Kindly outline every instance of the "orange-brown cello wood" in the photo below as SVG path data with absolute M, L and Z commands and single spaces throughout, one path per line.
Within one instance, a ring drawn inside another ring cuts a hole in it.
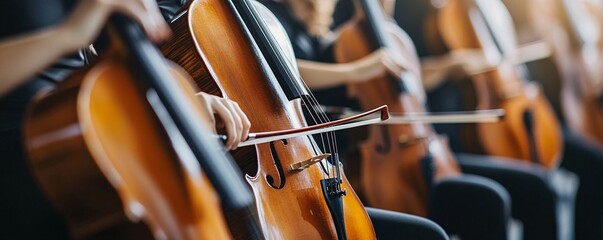
M 128 63 L 113 58 L 109 58 L 69 78 L 55 90 L 39 96 L 29 109 L 25 127 L 25 141 L 31 160 L 31 166 L 44 192 L 64 218 L 74 239 L 148 239 L 153 238 L 186 239 L 230 239 L 230 234 L 222 216 L 221 209 L 216 193 L 204 175 L 195 159 L 180 158 L 175 152 L 162 126 L 145 97 L 145 90 L 137 86 L 128 70 Z M 173 69 L 173 74 L 190 95 L 191 100 L 195 100 L 191 86 L 180 70 Z
M 202 90 L 234 100 L 248 116 L 252 124 L 251 132 L 263 132 L 299 128 L 305 126 L 300 102 L 287 100 L 278 89 L 271 88 L 266 82 L 270 81 L 263 72 L 245 35 L 228 6 L 228 1 L 220 0 L 198 0 L 191 3 L 186 13 L 172 23 L 175 39 L 162 47 L 164 54 L 184 67 L 193 77 Z M 302 171 L 292 171 L 286 168 L 291 164 L 310 159 L 318 154 L 313 150 L 313 144 L 309 137 L 298 137 L 282 141 L 242 148 L 232 153 L 245 174 L 256 198 L 262 227 L 268 239 L 337 239 L 336 230 L 320 186 L 320 180 L 325 178 L 325 172 L 316 164 Z M 343 198 L 346 231 L 348 239 L 374 239 L 374 230 L 363 206 L 344 176 L 342 187 L 349 191 Z M 274 158 L 278 158 L 284 169 L 283 176 L 279 175 Z M 276 187 L 283 184 L 281 189 L 269 185 L 270 177 Z M 235 238 L 245 238 L 245 236 L 235 236 Z M 284 178 L 286 182 L 279 181 Z
M 429 124 L 407 124 L 403 125 L 381 125 L 368 127 L 368 136 L 360 137 L 360 159 L 353 156 L 345 157 L 350 166 L 359 166 L 356 175 L 350 175 L 354 183 L 359 183 L 358 188 L 369 205 L 376 207 L 424 216 L 428 216 L 428 191 L 430 187 L 427 182 L 436 182 L 446 177 L 459 175 L 460 171 L 446 143 L 443 143 Z M 426 111 L 415 92 L 397 93 L 387 76 L 383 76 L 360 83 L 348 84 L 348 94 L 359 101 L 363 110 L 386 104 L 391 112 L 402 113 L 424 112 Z M 340 28 L 338 38 L 335 47 L 335 60 L 342 63 L 355 61 L 370 54 L 374 48 L 367 35 L 366 23 L 363 18 L 358 16 Z M 389 24 L 382 29 L 395 41 L 394 46 L 388 46 L 389 50 L 396 53 L 408 63 L 418 63 L 411 46 L 406 46 L 400 35 L 402 30 L 393 24 Z M 425 176 L 422 170 L 421 159 L 431 155 L 435 166 L 435 176 Z M 416 83 L 411 81 L 419 81 L 419 77 L 409 72 L 415 79 L 399 79 L 409 86 Z M 437 153 L 430 151 L 430 149 L 438 149 Z
M 583 23 L 586 27 L 591 24 L 595 27 L 601 28 L 603 23 L 584 6 L 587 1 L 570 1 L 556 0 L 551 2 L 531 1 L 528 5 L 537 30 L 544 35 L 545 39 L 554 50 L 553 58 L 561 78 L 562 86 L 559 90 L 560 96 L 560 104 L 564 119 L 571 129 L 584 136 L 603 147 L 603 97 L 603 75 L 601 71 L 602 55 L 601 36 L 587 38 L 579 34 L 585 30 L 577 29 L 582 27 L 579 20 L 590 21 L 590 23 Z M 567 9 L 572 4 L 575 11 Z M 576 16 L 578 14 L 583 16 Z
M 562 151 L 562 137 L 559 124 L 550 105 L 544 96 L 539 86 L 533 83 L 527 83 L 510 63 L 502 61 L 496 69 L 470 76 L 473 83 L 473 89 L 476 100 L 474 108 L 481 109 L 491 109 L 500 108 L 505 110 L 506 115 L 502 122 L 496 123 L 477 124 L 473 125 L 474 129 L 465 133 L 466 137 L 462 139 L 464 150 L 512 158 L 527 161 L 534 161 L 529 136 L 524 119 L 524 112 L 532 113 L 534 150 L 538 157 L 537 161 L 548 169 L 553 169 L 558 165 Z M 490 26 L 492 30 L 497 32 L 494 37 L 484 26 L 487 20 L 479 17 L 476 0 L 448 0 L 439 10 L 437 17 L 440 34 L 450 50 L 465 49 L 483 49 L 485 53 L 504 57 L 506 53 L 500 53 L 492 39 L 496 36 L 502 51 L 511 51 L 516 47 L 514 31 L 504 5 L 500 2 L 484 4 L 487 9 L 480 9 L 484 12 L 483 16 L 493 15 Z

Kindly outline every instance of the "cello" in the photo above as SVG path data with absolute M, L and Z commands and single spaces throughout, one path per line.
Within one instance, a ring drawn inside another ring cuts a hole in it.
M 166 239 L 230 239 L 231 235 L 224 220 L 220 205 L 231 211 L 247 212 L 255 210 L 252 195 L 240 179 L 240 173 L 215 140 L 209 138 L 209 131 L 202 125 L 208 125 L 210 118 L 202 112 L 189 78 L 183 70 L 167 62 L 134 21 L 116 14 L 110 21 L 109 29 L 113 47 L 90 67 L 77 72 L 53 90 L 39 95 L 29 107 L 25 123 L 25 145 L 30 157 L 30 165 L 44 192 L 65 219 L 73 238 Z M 246 222 L 251 232 L 250 238 L 263 238 L 256 222 Z
M 554 49 L 554 59 L 562 80 L 562 86 L 560 90 L 560 103 L 564 119 L 570 128 L 603 147 L 603 73 L 600 69 L 602 52 L 600 43 L 602 42 L 600 29 L 602 25 L 584 5 L 588 1 L 576 1 L 556 0 L 542 5 L 537 1 L 531 4 L 531 12 L 538 13 L 538 19 L 534 19 L 538 30 L 545 36 L 547 41 Z M 567 39 L 567 41 L 559 41 L 559 39 Z
M 360 166 L 360 176 L 352 176 L 360 179 L 360 188 L 367 201 L 371 206 L 423 216 L 428 216 L 429 190 L 433 184 L 444 178 L 461 175 L 460 170 L 444 138 L 436 134 L 431 125 L 419 122 L 407 124 L 369 125 L 367 137 L 361 137 L 360 158 L 349 155 L 346 160 Z M 411 43 L 399 27 L 388 20 L 377 1 L 356 0 L 356 16 L 338 29 L 338 37 L 334 46 L 335 60 L 340 63 L 352 62 L 368 55 L 379 48 L 386 48 L 390 51 L 397 53 L 400 62 L 405 62 L 408 68 L 401 76 L 385 76 L 358 83 L 348 84 L 348 95 L 358 100 L 363 110 L 384 104 L 395 114 L 412 114 L 425 113 L 424 94 L 420 81 L 420 72 L 418 59 Z
M 266 23 L 264 19 L 276 19 L 259 14 L 269 12 L 258 3 L 247 0 L 195 0 L 190 2 L 183 12 L 172 21 L 172 28 L 176 38 L 162 46 L 163 53 L 186 69 L 193 77 L 199 87 L 206 92 L 226 97 L 236 101 L 247 114 L 252 124 L 252 132 L 273 132 L 280 133 L 325 127 L 330 124 L 303 83 L 292 61 L 286 58 L 287 52 L 276 42 L 269 26 L 279 26 L 277 22 Z M 323 138 L 330 140 L 324 154 L 310 136 L 291 137 L 240 148 L 232 153 L 243 172 L 247 174 L 246 178 L 254 193 L 262 227 L 267 237 L 273 239 L 374 239 L 375 235 L 370 219 L 344 174 L 339 160 L 332 133 L 326 133 Z M 308 127 L 303 116 L 304 109 L 323 123 Z M 287 36 L 281 32 L 280 36 Z
M 527 82 L 515 67 L 514 62 L 506 61 L 506 57 L 514 53 L 516 46 L 514 32 L 511 19 L 503 4 L 499 1 L 465 0 L 448 0 L 438 9 L 437 18 L 439 33 L 447 47 L 451 50 L 470 49 L 482 49 L 486 60 L 492 62 L 495 68 L 470 75 L 475 93 L 466 95 L 475 96 L 476 100 L 475 108 L 480 109 L 500 108 L 505 110 L 506 115 L 503 121 L 496 123 L 485 123 L 475 124 L 473 128 L 466 132 L 467 137 L 462 139 L 465 150 L 521 160 L 540 164 L 549 170 L 556 168 L 560 160 L 562 149 L 562 137 L 559 124 L 550 105 L 545 98 L 539 86 L 532 82 Z

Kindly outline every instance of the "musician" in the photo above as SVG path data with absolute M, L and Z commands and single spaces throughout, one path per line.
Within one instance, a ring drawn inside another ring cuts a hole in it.
M 579 179 L 579 185 L 576 197 L 574 219 L 574 230 L 576 239 L 603 239 L 603 191 L 600 186 L 603 182 L 603 150 L 591 143 L 583 137 L 571 130 L 562 121 L 563 135 L 563 153 L 561 160 L 560 167 L 576 174 Z M 400 24 L 411 36 L 418 47 L 418 51 L 421 57 L 446 59 L 450 57 L 436 54 L 429 49 L 434 42 L 427 38 L 424 31 L 426 19 L 430 13 L 428 9 L 432 9 L 430 1 L 398 1 L 396 18 Z M 525 188 L 523 181 L 517 181 L 510 177 L 501 177 L 491 176 L 491 173 L 484 172 L 479 174 L 485 174 L 499 181 L 509 182 L 509 184 L 502 183 L 513 195 L 522 196 L 526 201 L 514 201 L 513 206 L 519 210 L 513 212 L 514 217 L 519 217 L 515 214 L 520 214 L 534 222 L 538 222 L 544 219 L 543 215 L 529 212 L 535 210 L 533 204 L 520 204 L 524 202 L 539 202 L 538 208 L 544 210 L 544 205 L 552 205 L 546 208 L 554 208 L 554 203 L 548 203 L 544 200 L 550 197 L 541 199 L 535 194 L 533 188 Z M 442 73 L 443 78 L 436 82 L 443 83 L 436 87 L 428 94 L 432 110 L 448 111 L 462 109 L 461 97 L 454 84 L 445 81 L 455 77 L 444 77 L 448 74 Z M 524 231 L 534 232 L 533 236 L 539 239 L 546 239 L 539 235 L 535 232 L 546 231 L 551 228 L 542 225 L 528 228 L 524 224 Z M 475 159 L 465 154 L 459 154 L 459 161 L 468 165 L 479 164 Z M 453 136 L 457 129 L 451 126 L 444 130 Z M 530 8 L 526 5 L 533 3 L 530 1 L 520 1 L 525 11 Z M 547 27 L 547 33 L 554 33 L 554 29 Z M 456 138 L 451 138 L 451 142 L 458 142 Z M 534 77 L 538 73 L 529 73 Z M 505 0 L 504 3 L 510 3 L 510 0 Z M 467 55 L 465 59 L 472 59 Z M 544 181 L 545 175 L 541 174 Z M 516 182 L 511 185 L 510 181 Z
M 436 130 L 444 133 L 450 137 L 451 145 L 463 172 L 484 176 L 494 180 L 503 185 L 512 198 L 512 217 L 521 221 L 523 225 L 523 239 L 556 239 L 558 234 L 556 216 L 556 197 L 548 182 L 546 171 L 539 165 L 501 158 L 459 153 L 460 137 L 458 133 L 458 125 L 437 125 Z M 440 49 L 441 43 L 428 37 L 426 23 L 426 19 L 434 13 L 428 1 L 398 1 L 395 10 L 396 19 L 400 26 L 407 31 L 416 45 L 418 54 L 422 58 L 423 72 L 429 72 L 433 79 L 428 79 L 424 84 L 428 90 L 428 101 L 430 109 L 434 111 L 454 111 L 463 110 L 461 101 L 463 97 L 448 80 L 468 76 L 464 69 L 485 69 L 487 66 L 479 66 L 480 63 L 486 63 L 483 52 L 470 50 L 452 51 L 445 54 L 437 55 L 429 53 Z
M 68 238 L 68 234 L 60 218 L 49 205 L 37 186 L 28 168 L 23 149 L 21 128 L 25 109 L 35 94 L 41 90 L 51 88 L 70 74 L 74 70 L 84 66 L 84 54 L 79 49 L 90 44 L 100 32 L 111 14 L 117 12 L 125 14 L 139 22 L 146 33 L 153 41 L 158 42 L 170 36 L 170 30 L 163 17 L 171 18 L 182 4 L 180 0 L 95 0 L 72 1 L 63 0 L 2 0 L 0 4 L 0 168 L 0 227 L 0 239 L 54 239 Z M 227 149 L 233 149 L 247 136 L 250 125 L 247 118 L 236 104 L 228 100 L 201 93 L 199 99 L 211 117 L 216 113 L 224 122 L 229 140 L 226 144 Z M 162 8 L 160 13 L 158 5 Z
M 417 69 L 407 69 L 405 63 L 396 62 L 389 52 L 381 50 L 354 62 L 343 64 L 334 64 L 331 46 L 337 35 L 331 30 L 347 20 L 354 14 L 354 8 L 350 1 L 339 1 L 338 12 L 333 16 L 337 4 L 337 0 L 282 0 L 278 1 L 262 1 L 280 19 L 292 41 L 295 54 L 298 59 L 299 70 L 307 85 L 314 90 L 314 94 L 322 104 L 333 106 L 358 107 L 358 104 L 348 97 L 345 85 L 351 82 L 368 80 L 374 77 L 390 73 L 399 74 L 402 70 L 421 71 Z M 509 202 L 507 193 L 502 186 L 490 180 L 476 176 L 466 177 L 458 179 L 446 180 L 435 186 L 442 195 L 437 199 L 432 199 L 432 207 L 439 206 L 431 213 L 449 233 L 460 235 L 462 239 L 506 239 L 506 228 Z M 346 137 L 338 137 L 340 148 L 344 150 Z M 385 1 L 386 6 L 392 6 L 393 1 Z M 375 225 L 377 232 L 380 225 Z

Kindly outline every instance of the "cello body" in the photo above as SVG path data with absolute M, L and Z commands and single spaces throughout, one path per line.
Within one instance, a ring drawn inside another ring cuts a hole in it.
M 429 192 L 434 183 L 444 178 L 459 175 L 460 171 L 444 137 L 438 136 L 429 124 L 415 123 L 402 125 L 376 125 L 368 127 L 368 135 L 359 141 L 360 160 L 352 156 L 345 158 L 349 161 L 360 161 L 352 164 L 360 166 L 360 174 L 352 178 L 360 178 L 359 187 L 368 204 L 375 207 L 423 216 L 428 216 Z M 408 71 L 401 76 L 393 77 L 384 76 L 358 83 L 348 84 L 348 94 L 359 101 L 362 111 L 386 104 L 391 111 L 400 114 L 427 112 L 424 106 L 424 94 L 420 80 L 420 71 L 419 62 L 411 42 L 402 30 L 393 23 L 385 19 L 384 14 L 380 11 L 376 1 L 366 1 L 366 4 L 375 4 L 376 6 L 357 5 L 364 8 L 364 14 L 358 14 L 349 22 L 338 29 L 338 38 L 334 47 L 336 61 L 341 63 L 352 62 L 368 55 L 380 47 L 371 33 L 369 18 L 382 18 L 386 20 L 379 26 L 385 37 L 390 39 L 387 49 L 398 54 L 399 60 L 408 64 Z M 398 84 L 403 86 L 401 91 L 397 88 Z
M 30 164 L 44 192 L 65 219 L 73 238 L 79 239 L 143 239 L 158 238 L 181 239 L 229 239 L 230 234 L 223 218 L 217 194 L 197 163 L 177 154 L 160 120 L 149 104 L 143 89 L 134 82 L 135 77 L 129 69 L 131 65 L 121 57 L 115 55 L 101 60 L 88 69 L 76 73 L 54 90 L 40 95 L 29 108 L 25 125 L 25 139 L 30 158 Z M 181 90 L 194 102 L 193 88 L 183 70 L 172 67 L 173 76 L 180 81 Z
M 290 170 L 292 164 L 311 159 L 321 154 L 311 137 L 306 136 L 241 148 L 232 153 L 243 172 L 247 174 L 246 178 L 254 193 L 263 230 L 268 239 L 375 239 L 372 225 L 364 208 L 343 174 L 333 169 L 338 164 L 325 160 L 302 170 Z M 302 111 L 302 99 L 289 99 L 267 65 L 264 55 L 242 23 L 239 5 L 248 6 L 248 1 L 197 0 L 192 2 L 181 16 L 174 19 L 172 25 L 176 38 L 162 47 L 164 54 L 182 66 L 191 74 L 199 87 L 204 91 L 235 100 L 248 116 L 252 124 L 251 132 L 272 131 L 306 127 Z M 329 191 L 334 175 L 340 175 L 341 189 L 347 190 L 347 194 L 335 196 Z M 340 203 L 341 211 L 329 207 L 331 197 Z M 246 236 L 235 236 L 235 238 L 246 238 Z
M 516 48 L 515 37 L 512 22 L 502 3 L 498 1 L 464 0 L 448 0 L 438 11 L 437 20 L 441 36 L 450 50 L 465 49 L 482 49 L 488 60 L 496 63 L 496 68 L 479 73 L 471 76 L 476 100 L 475 109 L 487 109 L 500 108 L 505 110 L 505 117 L 501 122 L 476 124 L 472 130 L 466 132 L 466 137 L 462 139 L 465 150 L 521 160 L 540 164 L 549 169 L 553 169 L 558 165 L 562 150 L 562 137 L 559 124 L 550 105 L 544 96 L 540 87 L 533 83 L 525 81 L 512 63 L 504 61 L 506 56 Z
M 603 147 L 603 73 L 600 69 L 603 55 L 601 48 L 601 35 L 600 30 L 603 25 L 601 18 L 587 8 L 596 6 L 584 6 L 588 1 L 583 0 L 575 1 L 556 0 L 551 3 L 544 4 L 540 1 L 531 2 L 529 6 L 533 16 L 537 14 L 539 19 L 535 19 L 537 30 L 542 33 L 549 44 L 554 50 L 553 57 L 562 81 L 562 86 L 560 90 L 560 103 L 563 116 L 569 127 L 578 133 Z

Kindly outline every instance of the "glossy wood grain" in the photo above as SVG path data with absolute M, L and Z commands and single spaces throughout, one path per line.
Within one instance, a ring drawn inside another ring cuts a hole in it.
M 144 90 L 135 84 L 128 68 L 128 63 L 112 59 L 102 61 L 90 69 L 73 76 L 57 89 L 38 98 L 30 108 L 25 126 L 26 131 L 25 138 L 27 148 L 31 158 L 31 166 L 44 192 L 65 219 L 75 239 L 142 239 L 157 238 L 180 239 L 229 239 L 230 235 L 224 222 L 215 191 L 194 159 L 177 154 L 161 123 L 147 101 Z M 191 88 L 181 70 L 172 69 L 174 76 L 181 81 L 181 85 L 191 100 L 196 100 Z
M 358 175 L 349 175 L 360 180 L 351 182 L 360 182 L 363 195 L 371 206 L 423 216 L 428 216 L 428 192 L 432 183 L 440 180 L 445 177 L 458 176 L 460 171 L 446 144 L 441 142 L 429 124 L 416 124 L 370 126 L 368 137 L 356 136 L 361 142 L 359 149 L 362 158 L 347 157 L 348 161 L 361 161 L 361 163 L 354 162 L 350 165 L 360 165 Z M 420 78 L 413 70 L 418 70 L 418 60 L 412 49 L 401 35 L 401 29 L 390 22 L 382 26 L 382 30 L 391 41 L 388 49 L 404 62 L 416 65 L 408 67 L 407 78 L 395 78 L 408 87 L 408 92 L 399 93 L 392 84 L 391 80 L 386 76 L 380 77 L 363 82 L 348 84 L 348 92 L 351 97 L 358 100 L 363 110 L 369 109 L 375 106 L 387 104 L 391 112 L 403 114 L 426 112 L 420 99 L 425 95 L 420 84 Z M 335 57 L 337 62 L 345 63 L 357 60 L 370 54 L 376 47 L 366 28 L 367 24 L 360 13 L 355 19 L 349 22 L 338 30 L 339 34 L 335 47 Z M 422 164 L 426 164 L 423 159 L 429 156 L 433 157 L 433 176 L 427 175 Z M 440 153 L 433 152 L 435 144 L 439 146 Z
M 472 76 L 475 92 L 477 109 L 488 109 L 501 108 L 505 110 L 506 116 L 500 123 L 475 124 L 476 137 L 462 138 L 463 144 L 471 148 L 478 147 L 485 153 L 527 161 L 533 161 L 537 153 L 536 161 L 549 169 L 553 169 L 558 165 L 562 151 L 560 126 L 549 104 L 542 93 L 540 87 L 521 78 L 514 66 L 504 61 L 495 69 Z M 439 32 L 450 50 L 465 49 L 483 49 L 489 61 L 499 61 L 516 48 L 515 37 L 511 20 L 500 1 L 480 5 L 478 0 L 448 0 L 438 12 Z M 533 115 L 533 138 L 529 136 L 523 116 L 527 111 Z M 535 155 L 531 150 L 530 139 L 534 139 Z M 476 8 L 481 5 L 481 9 Z
M 538 0 L 527 4 L 529 13 L 534 20 L 536 30 L 546 37 L 545 39 L 554 50 L 553 59 L 561 79 L 562 88 L 556 90 L 560 97 L 559 101 L 564 119 L 570 128 L 603 148 L 603 73 L 600 68 L 602 61 L 601 36 L 598 32 L 603 27 L 603 23 L 589 7 L 586 0 L 573 1 L 557 0 L 545 2 Z
M 197 0 L 191 4 L 187 13 L 173 23 L 175 35 L 189 37 L 188 41 L 174 41 L 162 47 L 166 56 L 180 64 L 192 75 L 202 90 L 214 93 L 236 101 L 249 118 L 252 125 L 251 132 L 273 131 L 304 127 L 305 123 L 301 115 L 301 105 L 299 100 L 288 101 L 277 83 L 269 78 L 256 58 L 249 41 L 242 31 L 228 5 L 228 1 L 218 0 Z M 245 173 L 256 198 L 260 221 L 268 239 L 337 239 L 335 227 L 319 183 L 327 174 L 317 164 L 301 171 L 284 170 L 283 175 L 278 174 L 277 164 L 286 167 L 292 164 L 307 160 L 319 154 L 314 150 L 314 146 L 309 137 L 299 137 L 291 139 L 239 149 L 232 154 Z M 374 239 L 374 230 L 362 204 L 344 177 L 343 187 L 349 192 L 343 198 L 346 230 L 349 239 Z M 235 235 L 235 238 L 245 239 L 245 235 Z

